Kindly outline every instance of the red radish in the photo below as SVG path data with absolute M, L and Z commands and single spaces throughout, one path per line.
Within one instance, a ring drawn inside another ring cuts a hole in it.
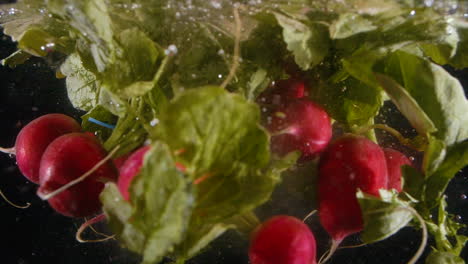
M 41 160 L 40 167 L 40 186 L 38 190 L 38 195 L 43 197 L 74 180 L 89 171 L 99 162 L 105 158 L 107 154 L 97 139 L 84 133 L 71 133 L 59 137 L 52 142 L 45 151 Z M 99 211 L 101 207 L 99 196 L 104 186 L 105 181 L 117 180 L 117 171 L 111 161 L 105 163 L 84 180 L 73 186 L 64 190 L 48 200 L 50 205 L 58 212 L 66 216 L 75 217 L 83 217 L 91 215 Z
M 79 124 L 71 117 L 61 114 L 47 114 L 36 119 L 27 124 L 19 133 L 16 140 L 14 148 L 3 150 L 5 152 L 16 154 L 16 158 L 18 166 L 22 174 L 31 181 L 37 183 L 39 182 L 39 168 L 42 155 L 49 144 L 58 137 L 71 132 L 79 132 L 81 128 Z
M 125 162 L 128 158 L 130 155 L 131 154 L 127 154 L 123 155 L 117 158 L 113 159 L 114 164 L 116 168 L 120 171 L 120 169 Z
M 327 259 L 333 253 L 344 238 L 354 233 L 361 231 L 363 227 L 363 221 L 360 207 L 357 200 L 356 195 L 357 189 L 361 190 L 365 193 L 377 196 L 379 195 L 379 189 L 387 189 L 388 185 L 387 167 L 384 154 L 381 148 L 376 144 L 365 137 L 352 135 L 345 135 L 331 144 L 323 154 L 319 163 L 318 196 L 320 221 L 322 225 L 332 238 L 333 242 Z
M 316 157 L 318 153 L 324 150 L 331 138 L 332 134 L 331 122 L 327 113 L 319 106 L 313 102 L 305 98 L 303 99 L 298 99 L 292 102 L 285 107 L 281 108 L 273 114 L 272 118 L 267 126 L 269 131 L 273 134 L 271 141 L 272 151 L 282 156 L 290 152 L 298 150 L 302 152 L 301 161 L 307 161 Z
M 398 151 L 390 148 L 384 148 L 383 150 L 385 155 L 388 172 L 388 179 L 389 177 L 388 188 L 391 189 L 396 189 L 400 193 L 402 189 L 401 170 L 401 166 L 406 165 L 411 165 L 411 162 L 405 155 Z
M 274 105 L 278 106 L 280 105 L 284 105 L 293 100 L 301 98 L 306 97 L 308 94 L 307 90 L 303 81 L 295 79 L 289 79 L 285 80 L 280 80 L 275 82 L 273 86 L 269 88 L 259 96 L 259 104 Z
M 130 197 L 129 196 L 129 188 L 132 181 L 135 176 L 139 173 L 144 161 L 144 156 L 150 148 L 149 144 L 148 146 L 144 146 L 132 153 L 122 165 L 119 170 L 120 174 L 118 181 L 118 187 L 122 195 L 125 200 L 129 201 Z
M 251 244 L 249 250 L 249 258 L 251 264 L 316 264 L 316 242 L 314 236 L 306 224 L 294 217 L 284 215 L 280 215 L 272 218 L 263 223 L 254 233 L 251 240 Z
M 144 161 L 144 156 L 150 148 L 149 144 L 148 146 L 144 146 L 140 148 L 131 154 L 119 168 L 120 175 L 118 181 L 118 187 L 124 199 L 128 201 L 130 200 L 129 189 L 131 183 L 135 176 L 139 173 Z M 179 171 L 184 172 L 186 168 L 181 164 L 176 162 L 175 166 Z

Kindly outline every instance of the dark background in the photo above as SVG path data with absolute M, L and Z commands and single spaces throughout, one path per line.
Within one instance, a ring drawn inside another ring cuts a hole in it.
M 30 202 L 32 207 L 23 210 L 12 207 L 0 199 L 0 263 L 5 264 L 47 263 L 51 264 L 60 263 L 76 264 L 81 263 L 98 263 L 102 264 L 113 263 L 139 263 L 139 258 L 120 248 L 115 241 L 96 243 L 80 244 L 75 239 L 75 233 L 83 220 L 64 217 L 56 213 L 45 203 L 36 196 L 36 185 L 28 181 L 19 173 L 13 157 L 3 154 L 0 158 L 0 189 L 13 201 L 19 204 Z M 55 73 L 47 63 L 40 59 L 31 59 L 25 64 L 12 69 L 0 65 L 0 147 L 13 147 L 16 135 L 23 126 L 33 119 L 47 113 L 58 112 L 68 114 L 78 119 L 82 113 L 75 110 L 67 99 L 64 80 L 55 79 Z M 382 242 L 354 249 L 344 249 L 337 251 L 330 264 L 405 263 L 415 253 L 420 241 L 420 232 L 410 228 L 405 228 L 394 236 Z M 272 214 L 289 214 L 302 218 L 310 208 L 310 191 L 311 180 L 307 177 L 306 168 L 298 168 L 300 177 L 286 177 L 284 183 L 274 194 L 272 206 L 265 206 L 259 210 L 259 215 L 265 217 Z M 247 263 L 247 239 L 232 231 L 215 241 L 203 254 L 188 262 L 189 264 L 222 263 Z M 468 186 L 467 169 L 452 181 L 448 191 L 448 200 L 450 204 L 450 211 L 462 222 L 468 223 Z M 308 223 L 317 235 L 319 255 L 328 248 L 326 235 L 318 226 L 317 219 L 313 217 Z M 15 50 L 15 45 L 6 37 L 0 34 L 0 58 L 4 58 Z M 448 69 L 468 87 L 468 71 L 455 71 Z M 346 240 L 345 245 L 359 244 L 356 236 Z M 397 116 L 389 125 L 395 126 L 401 125 L 402 119 Z M 98 224 L 97 229 L 107 232 L 105 224 Z M 463 255 L 468 261 L 466 249 Z M 93 233 L 85 233 L 92 238 Z M 423 258 L 417 263 L 423 263 Z

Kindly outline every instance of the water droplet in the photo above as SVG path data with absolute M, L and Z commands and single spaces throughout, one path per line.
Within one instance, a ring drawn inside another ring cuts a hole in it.
M 173 44 L 169 45 L 167 49 L 164 51 L 165 55 L 173 55 L 177 54 L 178 50 L 177 46 Z
M 466 200 L 467 199 L 467 195 L 465 194 L 461 194 L 460 197 L 461 200 Z
M 424 4 L 428 7 L 430 7 L 434 4 L 434 0 L 424 0 Z
M 461 222 L 462 221 L 462 217 L 460 215 L 456 215 L 454 216 L 455 220 L 456 221 Z
M 218 78 L 220 79 L 224 76 L 222 74 L 218 74 Z
M 216 1 L 215 0 L 211 1 L 211 6 L 215 8 L 215 9 L 219 9 L 222 8 L 222 5 L 220 1 Z
M 159 119 L 156 118 L 152 120 L 151 119 L 150 124 L 151 126 L 155 126 L 159 123 Z
M 225 54 L 225 51 L 222 49 L 218 50 L 218 53 L 217 54 L 221 56 Z
M 416 159 L 412 156 L 410 156 L 409 159 L 410 161 L 414 161 Z

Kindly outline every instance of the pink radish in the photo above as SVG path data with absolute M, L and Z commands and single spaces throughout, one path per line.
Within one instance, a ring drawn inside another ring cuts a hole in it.
M 43 197 L 52 192 L 53 192 L 91 170 L 97 164 L 106 157 L 106 152 L 96 138 L 83 133 L 71 133 L 59 137 L 49 144 L 42 157 L 40 165 L 40 186 L 38 190 L 38 196 Z M 91 215 L 99 211 L 101 207 L 99 199 L 99 195 L 103 188 L 105 181 L 117 180 L 117 171 L 111 161 L 105 163 L 94 171 L 91 175 L 79 183 L 64 190 L 48 200 L 50 205 L 58 212 L 66 216 L 73 217 L 83 217 Z
M 396 189 L 400 193 L 402 189 L 401 170 L 401 166 L 406 165 L 411 165 L 411 162 L 405 155 L 398 151 L 390 148 L 384 148 L 383 150 L 385 155 L 388 172 L 388 180 L 389 178 L 388 187 L 390 189 Z
M 135 176 L 139 173 L 144 161 L 144 156 L 151 146 L 143 146 L 131 154 L 122 165 L 119 170 L 120 174 L 118 180 L 118 187 L 122 195 L 125 200 L 129 201 L 130 197 L 129 196 L 129 189 L 131 182 Z
M 299 150 L 303 153 L 299 161 L 308 161 L 314 158 L 325 149 L 331 139 L 332 133 L 331 121 L 327 113 L 318 105 L 307 99 L 297 99 L 291 102 L 286 106 L 277 110 L 273 115 L 267 127 L 272 134 L 271 145 L 272 151 L 282 156 L 290 152 Z
M 316 264 L 316 242 L 314 236 L 306 224 L 294 217 L 281 215 L 272 218 L 261 224 L 257 230 L 253 233 L 249 250 L 249 258 L 251 264 Z
M 355 194 L 359 188 L 365 193 L 377 196 L 379 195 L 379 189 L 387 189 L 388 185 L 387 167 L 384 154 L 381 148 L 376 144 L 365 137 L 352 135 L 345 135 L 331 144 L 323 154 L 319 163 L 318 196 L 320 221 L 322 225 L 332 238 L 333 242 L 330 252 L 323 262 L 325 262 L 334 252 L 344 238 L 363 229 L 363 221 L 360 207 Z
M 259 103 L 263 105 L 270 105 L 277 106 L 284 105 L 293 100 L 305 97 L 308 95 L 308 92 L 303 81 L 296 79 L 288 79 L 286 80 L 280 80 L 274 83 L 274 85 L 266 90 L 259 97 Z
M 45 150 L 50 143 L 57 138 L 62 135 L 73 132 L 79 132 L 81 128 L 79 124 L 71 117 L 61 114 L 48 114 L 40 117 L 27 124 L 19 133 L 16 140 L 14 149 L 2 149 L 2 151 L 9 153 L 16 154 L 16 158 L 18 166 L 22 174 L 31 181 L 37 183 L 39 182 L 39 168 L 41 158 Z
M 126 157 L 128 157 L 119 168 L 120 173 L 117 185 L 124 199 L 128 201 L 130 200 L 129 189 L 131 183 L 135 176 L 139 173 L 144 161 L 144 157 L 147 152 L 151 146 L 147 145 L 149 146 L 144 146 L 138 149 L 131 154 Z M 185 172 L 186 167 L 179 163 L 177 161 L 175 165 L 180 172 Z

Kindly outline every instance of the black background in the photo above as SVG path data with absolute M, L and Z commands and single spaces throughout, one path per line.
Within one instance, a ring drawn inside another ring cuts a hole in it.
M 23 210 L 12 207 L 0 199 L 0 263 L 10 264 L 43 263 L 53 264 L 58 263 L 98 263 L 102 264 L 113 263 L 139 263 L 139 258 L 120 248 L 115 241 L 96 243 L 80 244 L 75 239 L 75 233 L 83 220 L 64 217 L 56 213 L 35 195 L 36 186 L 25 179 L 19 172 L 15 164 L 15 159 L 6 155 L 0 155 L 0 188 L 10 199 L 19 204 L 30 202 L 32 207 Z M 15 138 L 21 127 L 40 115 L 55 112 L 65 113 L 78 119 L 82 113 L 75 110 L 67 99 L 63 80 L 56 79 L 53 69 L 41 59 L 31 59 L 25 64 L 12 69 L 0 65 L 0 146 L 7 147 L 13 146 Z M 354 249 L 343 249 L 338 251 L 330 263 L 340 264 L 389 263 L 405 263 L 415 252 L 419 244 L 420 232 L 406 227 L 399 233 L 383 242 Z M 261 217 L 273 214 L 288 214 L 303 218 L 310 206 L 310 180 L 305 176 L 297 178 L 285 178 L 285 183 L 274 193 L 272 205 L 261 208 L 258 212 Z M 229 232 L 216 241 L 202 254 L 189 262 L 190 264 L 221 263 L 248 263 L 246 252 L 248 243 L 246 239 L 234 232 Z M 468 222 L 468 199 L 463 199 L 463 195 L 468 195 L 468 177 L 465 169 L 453 180 L 448 190 L 448 200 L 450 204 L 450 212 L 459 217 L 459 221 Z M 317 235 L 319 255 L 328 247 L 326 236 L 319 226 L 316 219 L 312 218 L 308 223 Z M 0 34 L 0 58 L 4 58 L 15 50 L 15 44 Z M 450 71 L 463 82 L 465 88 L 468 87 L 468 71 Z M 357 238 L 345 240 L 345 244 L 358 244 Z M 99 230 L 107 231 L 104 224 L 97 224 Z M 467 259 L 466 249 L 462 256 Z M 300 168 L 303 172 L 308 168 Z M 418 263 L 424 263 L 422 258 Z

